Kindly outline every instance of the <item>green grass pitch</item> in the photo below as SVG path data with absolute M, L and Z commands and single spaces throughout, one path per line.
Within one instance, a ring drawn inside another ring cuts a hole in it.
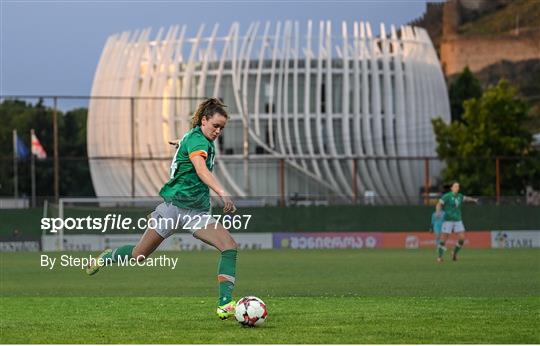
M 480 250 L 464 249 L 458 262 L 448 261 L 438 265 L 433 250 L 307 250 L 240 251 L 235 296 L 257 295 L 267 303 L 269 316 L 265 325 L 255 328 L 243 328 L 233 320 L 221 321 L 215 317 L 217 252 L 177 252 L 159 253 L 180 258 L 176 269 L 154 267 L 128 268 L 106 268 L 93 277 L 86 276 L 81 269 L 67 268 L 48 270 L 39 266 L 39 253 L 0 253 L 1 287 L 0 343 L 311 343 L 540 343 L 540 250 Z M 88 253 L 67 253 L 82 256 Z

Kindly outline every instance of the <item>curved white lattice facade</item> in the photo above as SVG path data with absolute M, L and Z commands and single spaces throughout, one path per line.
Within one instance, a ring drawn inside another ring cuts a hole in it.
M 338 28 L 327 22 L 301 24 L 288 21 L 274 23 L 253 23 L 244 31 L 237 22 L 221 35 L 217 24 L 210 31 L 201 26 L 194 37 L 187 38 L 186 27 L 173 26 L 166 32 L 162 29 L 151 39 L 149 29 L 111 36 L 107 41 L 97 69 L 91 96 L 117 96 L 140 97 L 133 102 L 128 99 L 93 98 L 90 104 L 88 123 L 88 150 L 94 187 L 98 196 L 129 196 L 132 192 L 132 148 L 135 156 L 134 177 L 136 195 L 154 196 L 168 177 L 169 159 L 173 153 L 166 141 L 182 136 L 190 127 L 190 115 L 199 101 L 172 97 L 220 97 L 228 105 L 231 118 L 223 136 L 217 144 L 219 154 L 215 172 L 235 196 L 274 196 L 279 194 L 280 162 L 274 158 L 285 157 L 286 195 L 328 193 L 351 196 L 355 185 L 359 192 L 373 191 L 384 200 L 417 196 L 424 180 L 424 163 L 419 160 L 399 160 L 394 157 L 419 157 L 435 155 L 435 141 L 431 125 L 431 118 L 442 117 L 446 122 L 450 119 L 447 92 L 439 62 L 427 33 L 422 29 L 405 26 L 398 31 L 391 25 L 389 33 L 383 24 L 377 37 L 367 22 L 342 23 Z M 432 165 L 430 173 L 433 178 L 439 174 L 439 167 Z M 249 160 L 241 160 L 245 151 L 249 151 Z M 248 146 L 244 146 L 244 133 L 248 136 Z M 354 168 L 352 157 L 360 158 Z M 134 142 L 132 147 L 132 121 Z

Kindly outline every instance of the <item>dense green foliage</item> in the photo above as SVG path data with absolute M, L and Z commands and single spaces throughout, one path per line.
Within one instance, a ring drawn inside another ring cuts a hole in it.
M 456 80 L 449 85 L 449 95 L 452 121 L 461 121 L 463 116 L 464 110 L 463 102 L 474 97 L 476 99 L 482 96 L 482 89 L 479 82 L 472 73 L 468 67 L 466 67 Z
M 530 129 L 531 133 L 536 133 L 540 132 L 540 82 L 540 59 L 533 59 L 521 61 L 513 62 L 505 60 L 499 62 L 491 65 L 475 73 L 475 75 L 480 81 L 482 86 L 496 85 L 500 79 L 507 79 L 511 84 L 517 88 L 519 96 L 528 102 L 530 106 L 528 119 L 525 123 L 526 127 Z
M 540 279 L 538 261 L 540 253 L 537 249 L 507 250 L 475 250 L 464 248 L 459 262 L 436 263 L 434 250 L 318 250 L 240 251 L 235 296 L 256 295 L 265 301 L 269 310 L 269 320 L 260 328 L 242 328 L 234 321 L 219 321 L 214 313 L 217 284 L 215 275 L 218 253 L 213 251 L 157 253 L 179 258 L 178 266 L 174 271 L 167 267 L 107 268 L 90 278 L 77 268 L 45 269 L 39 267 L 39 253 L 1 253 L 0 268 L 2 272 L 0 330 L 1 343 L 329 343 L 539 343 L 538 321 Z M 88 253 L 67 253 L 85 257 Z M 47 253 L 59 257 L 61 253 Z
M 528 118 L 526 103 L 517 97 L 515 89 L 503 80 L 497 86 L 487 89 L 479 99 L 471 99 L 464 102 L 464 113 L 462 121 L 446 124 L 440 119 L 433 120 L 433 124 L 438 143 L 437 152 L 440 158 L 445 161 L 446 167 L 443 172 L 443 178 L 447 181 L 458 180 L 466 193 L 487 196 L 495 195 L 496 164 L 493 158 L 497 156 L 508 157 L 518 157 L 522 159 L 507 159 L 501 161 L 501 169 L 502 193 L 508 195 L 523 195 L 526 185 L 540 182 L 540 158 L 537 152 L 533 151 L 531 146 L 532 136 L 529 130 L 524 125 Z
M 13 138 L 12 131 L 15 129 L 30 151 L 30 129 L 34 129 L 37 137 L 47 153 L 47 160 L 36 160 L 36 195 L 41 196 L 54 196 L 53 171 L 53 110 L 45 106 L 41 100 L 34 105 L 18 100 L 5 100 L 0 105 L 0 120 L 2 124 L 0 128 L 0 195 L 13 196 L 14 192 L 13 173 Z M 95 196 L 90 176 L 86 150 L 86 126 L 87 110 L 83 108 L 78 108 L 65 113 L 58 111 L 59 154 L 60 158 L 60 195 L 67 196 Z M 27 196 L 31 195 L 30 170 L 30 158 L 18 162 L 18 180 L 20 196 Z

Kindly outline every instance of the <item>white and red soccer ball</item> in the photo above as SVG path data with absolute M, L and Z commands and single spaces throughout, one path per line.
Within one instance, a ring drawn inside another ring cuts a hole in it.
M 266 319 L 268 314 L 266 306 L 264 302 L 260 299 L 256 297 L 252 296 L 248 296 L 240 299 L 237 303 L 235 310 L 235 317 L 237 321 L 241 324 L 245 326 L 252 326 L 250 327 L 258 326 L 264 323 Z

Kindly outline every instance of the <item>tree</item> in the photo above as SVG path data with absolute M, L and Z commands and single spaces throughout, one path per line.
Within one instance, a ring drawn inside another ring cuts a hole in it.
M 0 195 L 7 196 L 13 196 L 14 185 L 13 178 L 13 149 L 12 130 L 16 129 L 21 139 L 30 149 L 30 128 L 35 129 L 36 135 L 47 153 L 47 160 L 36 160 L 36 190 L 38 196 L 54 196 L 53 171 L 53 140 L 52 109 L 43 105 L 42 99 L 34 105 L 18 100 L 4 100 L 0 105 L 0 164 Z M 87 109 L 80 108 L 65 112 L 58 112 L 60 171 L 60 194 L 64 196 L 68 195 L 77 196 L 95 196 L 91 180 L 86 150 L 86 125 Z M 20 196 L 30 196 L 30 165 L 28 159 L 18 162 L 19 187 Z
M 61 161 L 60 168 L 63 173 L 60 180 L 60 193 L 64 196 L 95 196 L 91 179 L 87 153 L 87 108 L 79 108 L 68 111 L 63 117 L 61 129 L 62 132 L 59 141 L 61 156 L 65 158 Z
M 482 89 L 479 82 L 472 73 L 468 67 L 465 67 L 463 71 L 449 87 L 449 95 L 451 111 L 452 121 L 462 121 L 464 110 L 463 102 L 472 98 L 478 99 L 482 94 Z
M 503 160 L 501 171 L 502 190 L 505 194 L 512 195 L 524 194 L 525 185 L 540 181 L 540 156 L 531 148 L 532 136 L 524 124 L 527 120 L 527 104 L 516 96 L 516 90 L 503 80 L 496 86 L 485 91 L 481 98 L 468 100 L 464 104 L 465 111 L 461 122 L 444 123 L 441 118 L 433 119 L 433 126 L 438 144 L 437 151 L 439 157 L 445 161 L 446 167 L 443 172 L 443 177 L 446 181 L 458 180 L 466 193 L 491 196 L 495 195 L 495 156 L 520 157 L 520 160 Z

